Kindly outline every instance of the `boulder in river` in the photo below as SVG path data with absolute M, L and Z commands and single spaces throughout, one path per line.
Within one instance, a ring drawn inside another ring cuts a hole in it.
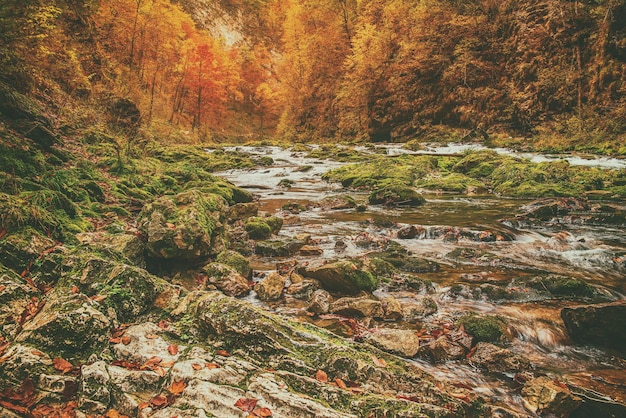
M 281 296 L 286 283 L 286 278 L 275 272 L 272 272 L 265 278 L 256 284 L 254 288 L 260 300 L 267 301 L 274 301 L 279 300 Z
M 417 354 L 419 347 L 419 337 L 417 333 L 411 330 L 389 329 L 377 329 L 367 338 L 367 342 L 381 349 L 381 350 L 405 357 L 412 358 Z
M 315 314 L 324 314 L 328 313 L 330 309 L 330 305 L 332 301 L 332 296 L 326 291 L 322 289 L 317 289 L 312 295 L 306 310 Z
M 356 294 L 363 290 L 371 292 L 377 288 L 379 283 L 378 279 L 370 272 L 359 268 L 356 264 L 348 260 L 341 260 L 318 266 L 305 267 L 298 272 L 304 276 L 319 280 L 324 288 L 329 291 L 335 291 L 347 294 Z
M 579 407 L 582 403 L 582 399 L 572 394 L 568 387 L 556 379 L 543 376 L 527 381 L 522 390 L 522 394 L 526 408 L 541 416 L 550 416 L 560 418 L 568 417 L 572 411 Z
M 189 260 L 200 259 L 219 252 L 223 247 L 223 225 L 226 202 L 223 197 L 213 194 L 205 193 L 195 190 L 190 190 L 174 196 L 164 196 L 144 206 L 138 218 L 139 229 L 147 236 L 147 249 L 150 256 L 155 258 L 170 259 L 184 259 Z
M 601 304 L 589 305 L 585 305 L 562 309 L 561 313 L 561 317 L 570 336 L 576 341 L 589 344 L 614 348 L 626 353 L 626 327 L 624 327 L 624 320 L 626 317 L 626 301 L 622 300 L 616 302 Z
M 295 255 L 305 244 L 304 241 L 294 238 L 288 238 L 284 239 L 277 239 L 258 241 L 255 247 L 255 253 L 262 256 L 269 257 L 283 257 Z
M 229 296 L 241 296 L 249 293 L 250 287 L 248 280 L 235 269 L 225 264 L 214 262 L 203 267 L 202 272 L 207 275 L 209 283 L 215 286 L 225 294 Z
M 364 297 L 351 298 L 353 297 L 346 297 L 336 300 L 330 307 L 330 312 L 346 316 L 366 317 L 373 318 L 383 318 L 385 314 L 384 313 L 382 302 Z
M 504 373 L 502 372 L 517 373 L 527 371 L 530 367 L 530 363 L 525 359 L 513 353 L 509 350 L 489 343 L 479 342 L 476 346 L 474 352 L 469 359 L 471 363 L 486 371 Z
M 249 203 L 238 203 L 229 207 L 228 212 L 228 217 L 229 221 L 233 222 L 239 220 L 244 220 L 258 215 L 259 204 L 255 202 L 251 202 Z
M 420 346 L 416 354 L 418 357 L 427 359 L 434 363 L 439 363 L 450 360 L 457 360 L 464 357 L 468 350 L 461 344 L 450 339 L 445 335 L 443 335 L 438 338 L 431 341 L 430 343 Z
M 371 193 L 368 199 L 370 204 L 382 204 L 388 206 L 422 206 L 425 202 L 424 197 L 412 187 L 400 184 L 390 184 L 375 190 Z
M 252 277 L 252 269 L 250 263 L 247 258 L 242 255 L 238 252 L 230 250 L 226 250 L 219 253 L 216 259 L 216 262 L 224 264 L 234 268 L 235 270 L 243 276 L 249 279 Z

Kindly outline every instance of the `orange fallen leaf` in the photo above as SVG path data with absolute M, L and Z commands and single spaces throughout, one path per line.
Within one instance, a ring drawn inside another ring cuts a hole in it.
M 315 379 L 321 382 L 328 382 L 329 380 L 327 375 L 324 371 L 320 369 L 319 371 L 318 369 L 315 375 Z
M 105 416 L 107 418 L 120 418 L 120 415 L 118 411 L 114 409 L 109 409 L 111 410 L 108 410 Z
M 96 302 L 99 302 L 104 300 L 108 296 L 104 295 L 93 295 L 95 296 L 91 296 L 90 299 Z
M 269 408 L 257 408 L 252 411 L 252 416 L 261 418 L 272 417 L 273 414 Z
M 130 344 L 131 340 L 131 337 L 126 335 L 121 338 L 121 343 L 125 345 L 126 345 Z
M 78 286 L 74 285 L 73 285 L 71 289 L 71 293 L 74 294 L 80 293 L 79 292 L 79 290 Z
M 158 335 L 154 334 L 147 334 L 144 336 L 148 339 L 157 339 L 158 337 Z
M 167 360 L 169 361 L 162 361 L 158 364 L 162 367 L 167 367 L 167 368 L 171 367 L 176 363 L 172 360 Z
M 66 360 L 62 358 L 54 358 L 53 360 L 53 364 L 55 369 L 62 372 L 64 374 L 72 370 L 73 370 L 74 366 L 69 362 Z
M 158 356 L 153 356 L 144 363 L 144 366 L 150 366 L 158 364 L 162 361 L 162 358 Z
M 178 352 L 178 346 L 174 344 L 170 344 L 168 347 L 168 351 L 170 354 L 171 355 L 176 355 Z
M 372 355 L 372 359 L 375 365 L 379 367 L 384 368 L 387 366 L 387 362 L 386 364 L 385 360 L 381 359 L 374 355 Z
M 171 384 L 169 388 L 168 387 L 169 392 L 175 395 L 181 394 L 184 390 L 186 386 L 186 385 L 183 379 L 179 381 L 175 381 Z
M 347 386 L 343 380 L 336 378 L 334 381 L 336 385 L 340 388 L 345 389 L 347 389 Z
M 143 402 L 138 405 L 138 410 L 141 410 L 146 408 L 150 406 L 150 403 L 148 402 Z
M 6 285 L 0 285 L 0 292 L 3 292 L 7 287 Z
M 121 343 L 121 337 L 111 337 L 109 340 L 110 343 L 117 344 Z
M 230 353 L 228 351 L 224 350 L 218 350 L 217 349 L 216 354 L 225 357 L 230 357 Z
M 167 405 L 168 401 L 166 396 L 161 394 L 160 394 L 153 397 L 150 402 L 153 405 L 157 407 L 161 407 Z
M 166 329 L 169 328 L 169 322 L 165 320 L 161 320 L 158 324 L 158 327 L 162 329 Z
M 214 363 L 205 363 L 205 367 L 209 369 L 216 369 L 221 367 L 218 364 Z
M 239 398 L 234 405 L 234 406 L 240 409 L 245 412 L 252 412 L 254 409 L 258 401 L 257 399 L 249 398 Z
M 191 365 L 193 369 L 197 371 L 202 369 L 204 367 L 200 364 L 194 363 Z
M 160 366 L 155 366 L 153 370 L 158 376 L 163 377 L 166 375 L 166 371 Z
M 44 357 L 47 355 L 42 352 L 38 350 L 32 350 L 31 352 L 32 354 L 37 356 L 40 357 Z

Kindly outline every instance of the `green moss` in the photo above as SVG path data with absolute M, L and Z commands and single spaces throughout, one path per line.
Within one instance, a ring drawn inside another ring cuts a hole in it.
M 227 250 L 220 253 L 216 258 L 216 262 L 224 264 L 232 267 L 236 270 L 242 275 L 247 278 L 251 278 L 252 270 L 250 263 L 245 257 L 236 251 Z
M 344 270 L 345 277 L 359 289 L 372 292 L 377 289 L 380 282 L 378 278 L 374 275 L 371 272 L 357 269 L 351 269 L 347 271 Z
M 272 233 L 272 229 L 265 221 L 251 218 L 245 223 L 245 229 L 251 239 L 260 240 L 268 239 Z
M 546 290 L 555 296 L 576 297 L 592 297 L 597 293 L 593 287 L 586 282 L 580 279 L 557 275 L 550 275 L 542 277 L 535 277 L 528 282 L 529 287 L 539 290 Z
M 495 316 L 487 316 L 469 315 L 459 319 L 459 324 L 463 325 L 467 333 L 473 336 L 476 341 L 491 342 L 495 342 L 499 341 L 503 334 L 503 329 L 504 325 L 501 319 Z

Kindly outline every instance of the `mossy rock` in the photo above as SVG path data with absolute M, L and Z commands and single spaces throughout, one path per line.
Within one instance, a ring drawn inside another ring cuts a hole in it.
M 150 256 L 155 258 L 172 259 L 200 259 L 219 252 L 222 248 L 215 244 L 224 241 L 223 223 L 225 219 L 226 203 L 220 195 L 202 193 L 196 190 L 191 190 L 174 196 L 164 196 L 144 206 L 138 218 L 139 227 L 147 237 L 147 249 Z
M 219 253 L 215 261 L 219 263 L 225 264 L 232 267 L 243 276 L 250 279 L 252 275 L 252 269 L 249 262 L 247 258 L 235 251 L 230 250 L 226 250 Z
M 354 262 L 347 260 L 341 260 L 314 267 L 307 267 L 298 271 L 301 275 L 319 280 L 323 287 L 329 291 L 336 291 L 347 294 L 356 294 L 362 291 L 372 292 L 379 286 L 379 278 L 369 271 L 361 269 Z
M 425 202 L 424 197 L 413 188 L 408 186 L 397 184 L 394 184 L 385 186 L 374 191 L 370 194 L 368 199 L 370 204 L 381 204 L 389 206 L 422 206 Z
M 256 243 L 255 248 L 255 253 L 262 256 L 269 257 L 283 257 L 295 255 L 305 244 L 305 241 L 289 238 L 285 239 L 263 240 Z
M 258 218 L 252 218 L 247 221 L 245 225 L 245 229 L 251 239 L 258 240 L 264 240 L 269 238 L 272 234 L 272 229 L 265 221 Z
M 489 316 L 469 315 L 460 319 L 459 322 L 465 329 L 468 334 L 474 337 L 475 342 L 498 342 L 502 338 L 504 331 L 504 324 L 502 320 L 495 316 Z
M 530 287 L 540 291 L 546 290 L 555 296 L 567 297 L 590 298 L 597 295 L 596 289 L 585 281 L 581 279 L 557 275 L 550 275 L 534 277 L 526 283 Z
M 55 246 L 55 242 L 30 227 L 26 227 L 12 234 L 10 234 L 0 239 L 0 263 L 1 263 L 19 273 L 25 270 L 47 250 Z
M 91 300 L 84 294 L 71 294 L 68 288 L 57 288 L 47 296 L 47 301 L 40 313 L 32 320 L 26 323 L 15 341 L 31 344 L 44 351 L 62 356 L 66 358 L 71 357 L 88 358 L 91 353 L 100 353 L 108 344 L 109 334 L 112 324 L 106 316 L 98 310 L 99 303 Z

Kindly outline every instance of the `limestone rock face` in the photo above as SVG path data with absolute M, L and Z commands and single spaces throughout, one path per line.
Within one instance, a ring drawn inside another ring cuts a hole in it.
M 14 335 L 18 330 L 19 326 L 18 322 L 22 313 L 30 302 L 32 297 L 38 297 L 38 292 L 30 286 L 18 275 L 12 271 L 5 268 L 0 264 L 0 331 L 6 335 Z
M 367 341 L 382 350 L 405 357 L 413 357 L 417 354 L 419 347 L 419 338 L 416 332 L 409 330 L 387 329 L 380 329 L 373 333 L 368 337 Z
M 45 371 L 53 364 L 51 358 L 46 354 L 39 351 L 32 347 L 19 344 L 10 345 L 2 356 L 3 361 L 0 364 L 0 384 L 7 387 L 13 386 L 17 382 L 21 382 L 27 377 L 36 375 Z
M 108 344 L 108 335 L 111 325 L 109 319 L 97 309 L 96 302 L 81 294 L 69 295 L 53 291 L 48 297 L 47 301 L 43 308 L 32 321 L 26 323 L 22 331 L 17 337 L 17 341 L 32 344 L 39 348 L 68 355 L 80 352 L 90 351 L 97 352 Z
M 0 239 L 0 263 L 14 270 L 19 273 L 24 270 L 35 260 L 55 245 L 54 241 L 42 235 L 36 231 L 30 228 L 26 228 L 17 233 L 12 234 Z
M 77 234 L 77 238 L 82 244 L 86 244 L 95 249 L 106 249 L 122 256 L 127 263 L 140 268 L 145 268 L 144 251 L 145 253 L 146 243 L 134 234 L 118 234 L 94 233 L 90 232 L 86 233 Z
M 286 278 L 275 272 L 272 272 L 264 279 L 259 282 L 255 284 L 255 290 L 260 300 L 267 301 L 274 301 L 280 299 L 281 296 L 286 283 Z
M 566 385 L 560 384 L 553 379 L 546 377 L 540 377 L 526 382 L 522 390 L 522 395 L 524 399 L 525 405 L 529 410 L 542 416 L 567 417 L 574 410 L 582 404 L 582 399 L 572 394 Z
M 108 410 L 108 406 L 111 400 L 111 394 L 108 386 L 110 378 L 104 361 L 99 361 L 89 365 L 85 365 L 81 367 L 80 387 L 79 388 L 80 395 L 78 403 L 80 408 L 87 413 L 98 414 L 104 414 Z
M 216 254 L 223 249 L 224 241 L 223 223 L 225 218 L 226 202 L 221 196 L 209 193 L 205 193 L 195 190 L 190 190 L 175 196 L 164 196 L 144 206 L 138 218 L 139 229 L 147 236 L 147 250 L 151 257 L 166 259 L 186 259 L 191 260 L 204 258 L 212 254 Z

